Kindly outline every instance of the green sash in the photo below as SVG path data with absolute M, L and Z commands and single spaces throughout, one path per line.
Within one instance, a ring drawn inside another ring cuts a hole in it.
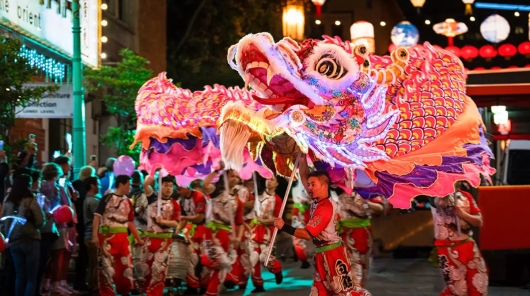
M 339 227 L 338 231 L 340 235 L 344 232 L 344 228 L 354 229 L 359 228 L 363 228 L 371 226 L 371 223 L 369 219 L 365 219 L 354 218 L 350 219 L 339 220 L 338 225 L 339 223 Z
M 231 231 L 231 227 L 223 224 L 212 221 L 205 223 L 205 227 L 206 227 L 214 231 L 221 230 Z

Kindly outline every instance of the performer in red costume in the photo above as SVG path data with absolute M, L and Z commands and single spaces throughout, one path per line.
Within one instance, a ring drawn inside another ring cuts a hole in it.
M 255 202 L 255 208 L 256 216 L 252 223 L 250 248 L 251 250 L 250 260 L 253 267 L 252 280 L 255 287 L 252 293 L 264 292 L 263 281 L 261 274 L 260 265 L 264 264 L 268 253 L 270 240 L 274 229 L 274 222 L 279 216 L 281 210 L 282 202 L 281 198 L 274 192 L 279 185 L 275 176 L 273 176 L 266 180 L 266 189 Z M 277 285 L 283 282 L 282 267 L 278 260 L 274 259 L 274 248 L 267 269 L 275 275 Z
M 161 194 L 160 209 L 160 215 L 158 215 L 158 209 L 159 203 L 157 194 L 153 190 L 151 186 L 155 184 L 153 177 L 147 177 L 144 183 L 144 191 L 147 197 L 148 203 L 147 214 L 148 212 L 148 221 L 147 230 L 145 234 L 147 238 L 145 244 L 142 249 L 141 257 L 142 267 L 145 268 L 144 273 L 146 280 L 144 291 L 148 296 L 155 296 L 162 295 L 164 289 L 169 257 L 169 250 L 172 240 L 172 235 L 177 226 L 178 228 L 181 209 L 179 204 L 171 197 L 173 193 L 175 184 L 173 176 L 167 176 L 162 178 Z
M 371 294 L 362 288 L 353 285 L 348 253 L 342 244 L 341 239 L 336 229 L 338 221 L 338 211 L 336 203 L 330 197 L 330 180 L 328 175 L 324 172 L 317 171 L 310 173 L 305 154 L 300 159 L 300 174 L 301 180 L 306 187 L 306 190 L 313 200 L 311 210 L 310 219 L 305 228 L 295 228 L 284 223 L 283 219 L 277 218 L 273 225 L 280 230 L 302 239 L 308 240 L 312 239 L 316 247 L 316 254 L 314 259 L 315 269 L 313 285 L 310 296 L 321 296 L 325 295 L 348 296 L 355 295 L 366 296 Z
M 113 285 L 115 284 L 117 293 L 124 295 L 130 293 L 133 288 L 132 258 L 128 236 L 128 230 L 130 230 L 139 246 L 145 244 L 141 239 L 134 223 L 134 211 L 131 202 L 126 195 L 130 192 L 131 185 L 129 176 L 125 175 L 120 175 L 115 178 L 116 188 L 115 192 L 107 195 L 103 197 L 96 210 L 94 215 L 93 228 L 93 242 L 100 247 L 98 251 L 99 263 L 98 273 L 99 291 L 100 295 L 107 296 L 111 296 L 116 295 Z
M 201 258 L 201 263 L 212 271 L 209 277 L 208 287 L 205 295 L 209 295 L 213 296 L 218 294 L 220 285 L 229 281 L 233 286 L 237 281 L 237 270 L 232 269 L 237 259 L 237 248 L 242 239 L 244 230 L 243 225 L 243 205 L 236 196 L 231 195 L 229 190 L 225 190 L 224 176 L 221 176 L 219 180 L 215 185 L 215 190 L 211 194 L 211 199 L 207 206 L 205 231 L 203 247 L 205 253 Z M 236 172 L 231 170 L 227 173 L 228 179 L 228 188 L 235 186 L 240 181 Z M 203 186 L 208 187 L 210 184 L 206 179 Z M 237 235 L 234 227 L 238 228 Z
M 292 195 L 294 204 L 292 210 L 292 220 L 291 225 L 296 228 L 304 228 L 309 220 L 311 203 L 312 199 L 310 198 L 305 190 L 304 186 L 301 182 L 297 182 L 297 184 L 293 187 L 292 191 Z M 306 244 L 305 240 L 293 236 L 293 243 L 296 259 L 302 261 L 301 268 L 304 269 L 309 268 L 311 264 L 307 261 Z
M 382 214 L 385 207 L 384 205 L 385 201 L 383 197 L 374 194 L 369 200 L 365 200 L 358 194 L 354 192 L 350 195 L 343 193 L 337 197 L 340 218 L 339 223 L 339 230 L 342 240 L 350 255 L 350 262 L 352 273 L 353 284 L 356 286 L 364 287 L 368 276 L 371 262 L 373 240 L 370 220 L 373 214 Z
M 435 247 L 431 259 L 436 260 L 442 272 L 446 287 L 440 295 L 445 296 L 455 295 L 459 296 L 468 295 L 474 296 L 487 295 L 488 287 L 488 272 L 487 267 L 476 243 L 472 238 L 471 226 L 482 227 L 482 218 L 479 209 L 470 193 L 463 190 L 464 182 L 456 182 L 455 187 L 455 193 L 442 198 L 436 198 L 431 202 L 435 231 Z
M 252 179 L 244 181 L 233 188 L 233 192 L 239 199 L 243 205 L 244 213 L 244 221 L 243 223 L 244 231 L 242 239 L 239 245 L 237 265 L 238 273 L 238 282 L 239 290 L 245 290 L 248 281 L 248 277 L 252 274 L 252 265 L 250 261 L 250 235 L 251 229 L 250 225 L 255 216 L 254 209 L 254 195 L 250 193 L 254 190 L 254 183 Z
M 201 294 L 206 291 L 207 284 L 204 280 L 206 276 L 202 277 L 202 265 L 200 264 L 201 246 L 203 242 L 206 205 L 207 205 L 207 197 L 203 192 L 199 191 L 202 187 L 202 179 L 198 185 L 195 181 L 190 184 L 190 188 L 186 187 L 178 187 L 179 196 L 182 197 L 181 204 L 182 212 L 180 229 L 184 229 L 184 236 L 189 240 L 188 251 L 190 260 L 186 278 L 186 282 L 187 290 L 183 293 L 186 295 L 193 295 L 197 293 L 197 289 L 201 288 Z M 216 171 L 206 178 L 212 179 L 216 175 Z

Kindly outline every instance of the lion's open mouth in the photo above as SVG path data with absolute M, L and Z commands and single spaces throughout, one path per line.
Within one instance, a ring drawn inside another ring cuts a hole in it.
M 283 111 L 294 105 L 303 105 L 309 107 L 314 105 L 310 99 L 295 88 L 295 86 L 287 79 L 281 75 L 274 69 L 274 65 L 270 62 L 266 55 L 254 44 L 250 44 L 242 51 L 239 63 L 245 69 L 246 79 L 248 84 L 262 96 L 254 95 L 255 100 L 264 105 L 273 105 Z

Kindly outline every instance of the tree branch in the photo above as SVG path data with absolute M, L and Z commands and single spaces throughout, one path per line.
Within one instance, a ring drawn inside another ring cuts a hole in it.
M 195 11 L 190 21 L 185 33 L 183 37 L 180 41 L 173 53 L 174 57 L 177 54 L 180 49 L 184 44 L 187 38 L 188 38 L 194 23 L 199 14 L 207 0 L 202 0 L 201 2 Z

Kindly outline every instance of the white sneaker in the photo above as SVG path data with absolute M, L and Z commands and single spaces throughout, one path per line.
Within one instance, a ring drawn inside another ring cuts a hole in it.
M 64 289 L 60 286 L 55 286 L 51 291 L 50 295 L 56 295 L 65 296 L 70 295 L 72 294 L 68 291 Z
M 63 287 L 61 288 L 65 289 L 72 294 L 77 295 L 81 294 L 80 293 L 80 292 L 72 288 L 67 284 L 63 284 L 59 287 Z

